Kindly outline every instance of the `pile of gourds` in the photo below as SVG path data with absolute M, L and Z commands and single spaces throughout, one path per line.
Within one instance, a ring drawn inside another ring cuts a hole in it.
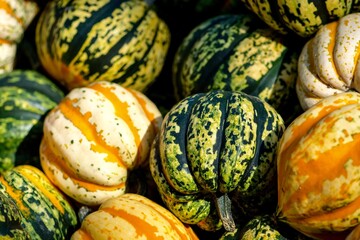
M 0 57 L 0 239 L 227 239 L 298 239 L 355 240 L 360 238 L 360 152 L 357 147 L 360 136 L 360 74 L 359 59 L 360 25 L 360 2 L 356 1 L 270 1 L 248 0 L 237 1 L 103 0 L 99 1 L 79 0 L 2 0 L 0 4 L 1 27 Z

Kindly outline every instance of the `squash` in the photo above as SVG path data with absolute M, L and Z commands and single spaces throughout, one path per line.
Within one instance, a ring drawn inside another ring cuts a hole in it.
M 35 17 L 39 10 L 38 6 L 36 2 L 31 0 L 2 0 L 0 4 L 0 17 L 2 20 L 0 24 L 0 74 L 5 73 L 11 72 L 14 68 L 16 58 L 17 46 L 22 39 L 25 31 Z
M 144 239 L 154 240 L 159 239 L 198 240 L 196 234 L 190 227 L 185 225 L 168 210 L 157 203 L 141 195 L 132 193 L 125 193 L 125 194 L 109 199 L 102 203 L 98 209 L 85 217 L 81 224 L 81 227 L 73 233 L 70 240 L 75 240 L 98 239 L 96 240 L 109 239 L 125 240 L 132 239 Z
M 299 57 L 298 68 L 298 77 L 296 85 L 296 91 L 301 105 L 304 111 L 322 99 L 341 92 L 354 91 L 359 91 L 360 87 L 358 69 L 358 43 L 360 39 L 360 13 L 353 13 L 345 16 L 336 21 L 327 24 L 320 28 L 314 37 L 309 40 L 304 46 Z
M 338 19 L 354 11 L 358 11 L 359 5 L 359 0 L 353 0 L 348 1 L 340 0 L 334 0 L 316 1 L 300 0 L 302 1 L 292 0 L 263 1 L 257 0 L 241 0 L 246 6 L 249 9 L 268 25 L 277 31 L 283 34 L 294 34 L 299 37 L 306 38 L 311 36 L 322 26 Z
M 39 239 L 68 239 L 74 230 L 78 223 L 77 216 L 71 203 L 49 180 L 40 169 L 29 165 L 19 165 L 0 174 L 0 196 L 1 200 L 0 209 L 0 239 L 30 239 L 34 240 Z
M 36 46 L 40 61 L 45 71 L 69 90 L 86 85 L 95 81 L 110 81 L 118 83 L 125 87 L 144 92 L 155 80 L 162 69 L 170 42 L 170 33 L 166 23 L 159 18 L 156 13 L 146 2 L 141 0 L 101 1 L 77 0 L 73 1 L 62 0 L 58 1 L 50 1 L 40 15 L 36 28 Z
M 42 168 L 51 181 L 66 194 L 80 203 L 91 206 L 99 205 L 108 198 L 115 197 L 125 192 L 129 171 L 147 166 L 149 153 L 152 142 L 160 127 L 162 116 L 160 112 L 152 101 L 139 91 L 123 87 L 117 83 L 106 81 L 97 81 L 85 87 L 74 88 L 64 98 L 45 118 L 43 131 L 44 133 L 40 148 L 40 159 Z
M 152 144 L 149 161 L 151 174 L 156 184 L 163 202 L 183 223 L 196 225 L 207 231 L 216 231 L 223 227 L 227 230 L 235 228 L 236 219 L 230 214 L 237 207 L 232 204 L 231 194 L 242 200 L 240 204 L 252 206 L 253 212 L 274 211 L 276 206 L 269 208 L 270 203 L 276 202 L 276 176 L 275 153 L 277 143 L 285 128 L 283 120 L 273 107 L 258 98 L 244 93 L 220 90 L 214 90 L 206 93 L 199 93 L 185 98 L 174 106 L 165 116 L 159 133 Z
M 172 77 L 175 97 L 177 101 L 196 93 L 220 89 L 231 91 L 240 91 L 258 97 L 271 105 L 283 116 L 294 110 L 294 103 L 297 99 L 295 91 L 295 86 L 297 74 L 297 62 L 299 54 L 298 49 L 291 45 L 288 40 L 270 28 L 260 22 L 251 14 L 223 14 L 206 20 L 196 27 L 184 38 L 175 55 L 172 67 Z
M 40 167 L 39 148 L 43 132 L 43 123 L 45 115 L 60 102 L 64 95 L 63 91 L 49 79 L 40 73 L 32 70 L 21 70 L 17 69 L 10 72 L 1 74 L 0 77 L 0 135 L 0 172 L 10 169 L 16 165 L 24 164 L 28 164 Z
M 328 97 L 318 102 L 293 121 L 286 129 L 279 143 L 277 156 L 278 176 L 278 203 L 277 216 L 279 220 L 288 224 L 295 229 L 310 237 L 317 239 L 344 239 L 351 229 L 359 225 L 360 219 L 360 193 L 359 189 L 360 175 L 359 167 L 360 161 L 358 147 L 360 139 L 360 93 L 354 92 L 345 92 Z

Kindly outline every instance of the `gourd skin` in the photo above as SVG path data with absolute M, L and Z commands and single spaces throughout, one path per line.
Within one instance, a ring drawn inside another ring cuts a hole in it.
M 84 87 L 72 89 L 65 97 L 46 117 L 44 123 L 44 135 L 40 148 L 40 158 L 43 169 L 47 176 L 65 193 L 79 202 L 88 205 L 99 205 L 106 199 L 120 195 L 125 192 L 128 172 L 133 169 L 146 166 L 151 144 L 160 127 L 162 115 L 153 102 L 140 92 L 122 87 L 118 84 L 107 81 L 99 81 Z
M 151 173 L 156 183 L 163 201 L 172 212 L 184 222 L 190 224 L 197 224 L 200 228 L 212 231 L 222 227 L 222 222 L 216 210 L 215 198 L 225 196 L 231 192 L 237 192 L 239 196 L 250 195 L 252 199 L 261 198 L 266 188 L 274 183 L 276 169 L 273 161 L 277 142 L 284 129 L 284 123 L 279 114 L 268 104 L 255 97 L 239 92 L 217 90 L 206 93 L 195 94 L 182 100 L 169 111 L 164 118 L 160 133 L 154 140 L 149 159 Z
M 49 180 L 40 169 L 29 165 L 19 165 L 10 170 L 3 172 L 0 177 L 0 190 L 1 194 L 9 202 L 15 203 L 16 209 L 11 212 L 3 212 L 3 207 L 0 203 L 1 209 L 0 214 L 9 214 L 6 216 L 0 216 L 0 238 L 14 237 L 15 239 L 19 239 L 19 228 L 23 231 L 21 235 L 27 239 L 37 240 L 48 239 L 60 240 L 68 238 L 74 230 L 78 222 L 76 214 L 72 206 L 68 200 Z M 15 220 L 22 226 L 17 229 L 2 229 L 3 219 L 8 219 Z
M 175 96 L 178 101 L 193 94 L 219 89 L 244 92 L 257 97 L 267 102 L 279 111 L 283 110 L 288 99 L 292 98 L 292 93 L 295 89 L 295 85 L 297 74 L 297 61 L 299 52 L 289 46 L 280 34 L 276 33 L 273 29 L 263 25 L 252 15 L 248 14 L 226 14 L 207 19 L 192 30 L 183 40 L 178 48 L 173 60 L 172 75 Z
M 278 170 L 278 218 L 304 234 L 317 239 L 343 239 L 353 227 L 357 226 L 360 220 L 360 193 L 359 189 L 360 173 L 359 169 L 360 161 L 358 149 L 360 133 L 360 119 L 359 115 L 360 105 L 360 94 L 356 92 L 347 92 L 331 96 L 322 100 L 295 119 L 285 131 L 279 143 L 277 162 Z
M 97 211 L 93 212 L 86 216 L 78 230 L 73 233 L 70 240 L 78 240 L 95 239 L 99 240 L 112 239 L 124 240 L 133 239 L 133 240 L 142 239 L 157 240 L 155 239 L 190 240 L 199 240 L 191 228 L 187 227 L 168 210 L 160 205 L 141 195 L 135 194 L 127 193 L 120 196 L 107 200 L 101 204 Z
M 23 70 L 17 69 L 10 72 L 1 74 L 0 77 L 0 135 L 0 172 L 10 169 L 16 165 L 27 164 L 40 167 L 39 148 L 43 132 L 43 123 L 45 115 L 60 102 L 64 95 L 61 89 L 56 86 L 51 80 L 38 72 L 31 70 Z
M 37 14 L 39 10 L 38 6 L 36 2 L 31 0 L 2 0 L 0 7 L 0 70 L 0 74 L 10 72 L 14 70 L 15 61 L 17 46 L 23 38 L 24 32 Z
M 320 28 L 314 37 L 305 44 L 300 55 L 298 65 L 298 77 L 296 85 L 296 91 L 302 108 L 306 110 L 322 99 L 335 94 L 348 91 L 360 91 L 360 78 L 358 62 L 358 43 L 360 39 L 360 13 L 353 13 L 345 16 L 336 21 L 327 24 Z
M 108 0 L 99 1 L 79 0 L 74 1 L 63 0 L 59 1 L 52 1 L 44 8 L 36 27 L 36 46 L 39 58 L 45 70 L 54 78 L 70 90 L 76 87 L 81 87 L 95 81 L 112 81 L 133 89 L 144 91 L 153 83 L 161 71 L 170 43 L 170 32 L 165 22 L 161 20 L 145 1 L 129 0 L 114 1 Z
M 359 4 L 357 0 L 326 0 L 322 1 L 296 0 L 283 0 L 271 1 L 249 0 L 241 0 L 246 6 L 268 25 L 277 31 L 283 34 L 294 33 L 299 36 L 304 38 L 312 36 L 320 27 L 328 23 L 336 20 L 354 11 L 358 11 L 357 9 Z

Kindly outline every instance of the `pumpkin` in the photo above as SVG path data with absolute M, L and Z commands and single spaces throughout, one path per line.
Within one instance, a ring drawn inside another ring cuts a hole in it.
M 0 174 L 0 196 L 1 200 L 0 209 L 0 239 L 68 239 L 74 230 L 78 223 L 76 214 L 71 204 L 68 200 L 49 180 L 40 169 L 30 165 L 19 165 Z
M 243 206 L 248 205 L 259 212 L 263 211 L 264 206 L 270 211 L 276 208 L 269 208 L 269 203 L 276 201 L 276 176 L 275 151 L 278 140 L 284 130 L 283 120 L 273 107 L 258 98 L 244 93 L 220 90 L 214 90 L 206 93 L 199 93 L 185 98 L 174 106 L 164 117 L 159 134 L 154 140 L 150 153 L 149 161 L 151 174 L 158 188 L 159 193 L 166 206 L 184 223 L 196 225 L 207 231 L 215 231 L 223 227 L 227 230 L 234 228 L 236 220 L 231 213 L 235 208 L 229 195 L 235 195 L 240 201 Z M 251 203 L 245 201 L 252 199 Z
M 128 173 L 132 170 L 146 166 L 148 162 L 148 156 L 153 139 L 159 130 L 162 119 L 162 115 L 153 102 L 141 92 L 123 87 L 117 83 L 106 81 L 97 81 L 84 87 L 74 88 L 64 98 L 52 111 L 48 113 L 44 121 L 43 137 L 40 148 L 40 157 L 41 165 L 45 173 L 55 185 L 59 187 L 63 192 L 80 203 L 91 206 L 99 205 L 106 199 L 123 194 L 126 190 L 126 185 L 128 178 Z
M 0 17 L 2 20 L 0 24 L 0 73 L 6 73 L 11 71 L 14 69 L 17 47 L 23 37 L 25 31 L 36 15 L 39 10 L 37 3 L 33 1 L 29 0 L 2 0 L 0 4 Z
M 360 104 L 360 93 L 354 92 L 345 92 L 328 97 L 318 102 L 293 121 L 286 129 L 279 143 L 277 156 L 278 176 L 278 203 L 277 216 L 279 220 L 288 224 L 295 229 L 310 237 L 317 239 L 344 239 L 351 229 L 358 225 L 360 220 L 360 193 L 359 189 L 360 173 L 359 169 L 360 161 L 358 147 L 360 132 L 360 120 L 359 116 Z
M 159 239 L 198 240 L 196 234 L 190 227 L 185 225 L 168 210 L 150 199 L 139 194 L 129 193 L 128 193 L 109 199 L 102 203 L 98 209 L 85 217 L 81 224 L 81 227 L 73 233 L 70 240 L 93 239 L 101 240 L 104 239 L 116 239 L 120 240 L 125 239 L 149 239 L 154 240 Z
M 156 13 L 146 2 L 141 0 L 103 1 L 75 0 L 77 1 L 59 0 L 61 1 L 50 1 L 44 9 L 37 23 L 36 30 L 36 46 L 40 61 L 45 71 L 69 90 L 77 87 L 81 87 L 95 81 L 110 81 L 118 83 L 125 87 L 131 88 L 140 91 L 145 91 L 155 80 L 162 69 L 170 42 L 170 33 L 166 23 L 159 18 Z
M 320 28 L 314 37 L 309 40 L 304 46 L 299 57 L 298 68 L 298 77 L 296 85 L 296 91 L 301 105 L 304 110 L 309 108 L 322 99 L 338 93 L 350 91 L 360 91 L 358 68 L 358 43 L 360 39 L 360 13 L 353 13 L 345 16 L 336 21 L 327 24 Z
M 241 0 L 249 10 L 250 10 L 260 18 L 264 22 L 277 31 L 283 34 L 294 34 L 302 38 L 306 38 L 311 36 L 322 26 L 328 23 L 336 20 L 354 11 L 358 11 L 359 5 L 359 0 L 352 0 L 348 1 L 340 0 L 310 1 L 306 0 L 299 1 L 293 0 L 262 1 L 258 0 Z
M 294 101 L 297 101 L 295 91 L 295 85 L 297 74 L 297 62 L 299 51 L 282 36 L 260 22 L 252 14 L 224 14 L 206 20 L 192 30 L 181 43 L 174 57 L 172 69 L 172 76 L 175 97 L 178 101 L 186 97 L 196 93 L 219 89 L 230 91 L 242 91 L 248 94 L 258 97 L 271 105 L 283 116 L 294 109 Z
M 0 96 L 1 94 L 0 106 L 0 172 L 7 170 L 17 165 L 24 164 L 28 164 L 40 167 L 39 152 L 39 147 L 43 132 L 43 123 L 45 115 L 60 102 L 64 95 L 63 91 L 49 79 L 40 73 L 32 70 L 19 70 L 17 69 L 11 72 L 0 74 Z

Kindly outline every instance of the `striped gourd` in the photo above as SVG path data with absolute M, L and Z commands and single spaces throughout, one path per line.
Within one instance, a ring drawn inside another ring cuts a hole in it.
M 30 70 L 14 70 L 14 71 L 0 75 L 0 167 L 0 172 L 11 168 L 15 165 L 24 164 L 28 164 L 40 166 L 39 159 L 39 148 L 43 130 L 43 121 L 46 113 L 58 104 L 64 95 L 61 89 L 54 84 L 51 80 L 38 72 Z
M 146 165 L 152 141 L 159 129 L 162 119 L 162 115 L 153 102 L 143 94 L 135 90 L 127 89 L 116 83 L 105 81 L 98 81 L 83 87 L 76 88 L 70 91 L 64 98 L 46 117 L 44 123 L 44 135 L 40 148 L 40 158 L 43 169 L 52 182 L 72 198 L 85 205 L 99 205 L 106 199 L 120 195 L 125 192 L 129 171 L 142 167 Z
M 161 197 L 169 209 L 184 222 L 190 224 L 196 224 L 204 230 L 215 230 L 221 228 L 230 229 L 234 227 L 234 221 L 230 213 L 232 201 L 229 193 L 264 203 L 261 199 L 265 192 L 272 192 L 272 198 L 268 199 L 273 203 L 276 193 L 276 176 L 275 151 L 278 140 L 285 128 L 282 118 L 270 105 L 256 97 L 240 92 L 215 90 L 205 93 L 199 93 L 185 98 L 177 104 L 165 115 L 160 132 L 153 142 L 149 159 L 151 173 L 160 193 Z
M 176 99 L 180 100 L 192 94 L 217 89 L 240 91 L 256 96 L 272 105 L 279 113 L 288 112 L 294 109 L 294 103 L 288 100 L 296 98 L 295 85 L 297 73 L 297 61 L 299 51 L 288 43 L 284 37 L 260 22 L 252 14 L 240 14 L 232 15 L 228 14 L 214 17 L 206 20 L 192 30 L 181 43 L 175 55 L 172 68 L 172 77 Z
M 253 12 L 268 25 L 279 32 L 285 34 L 291 33 L 304 38 L 308 37 L 314 34 L 321 26 L 333 21 L 354 11 L 358 11 L 359 5 L 359 0 L 325 0 L 321 1 L 297 0 L 279 0 L 275 1 L 265 0 L 241 0 L 246 6 L 249 9 Z
M 0 195 L 2 199 L 0 206 L 0 239 L 30 239 L 34 240 L 51 239 L 57 240 L 68 239 L 74 230 L 78 223 L 76 214 L 71 204 L 67 199 L 49 180 L 40 169 L 29 165 L 19 165 L 10 170 L 3 172 L 0 177 Z M 8 228 L 3 228 L 4 224 L 8 224 Z
M 360 68 L 358 63 L 359 57 L 359 51 L 358 44 L 360 40 L 360 13 L 353 13 L 345 16 L 336 21 L 327 24 L 320 28 L 313 38 L 309 39 L 302 49 L 299 59 L 298 72 L 298 79 L 296 85 L 297 94 L 302 108 L 306 110 L 318 102 L 322 99 L 338 93 L 349 91 L 360 91 L 360 77 L 359 72 Z
M 136 90 L 145 91 L 161 72 L 170 42 L 170 32 L 165 22 L 160 19 L 152 8 L 144 0 L 123 0 L 119 1 L 105 0 L 100 1 L 80 0 L 61 0 L 59 1 L 51 1 L 43 10 L 36 27 L 36 44 L 38 55 L 44 69 L 54 78 L 70 90 L 76 87 L 81 87 L 95 81 L 112 81 Z
M 279 143 L 277 162 L 278 166 L 278 208 L 277 215 L 279 219 L 301 232 L 316 239 L 343 239 L 351 229 L 360 223 L 360 193 L 359 189 L 360 179 L 360 161 L 358 147 L 360 136 L 360 94 L 356 92 L 347 93 L 341 93 L 325 98 L 296 118 L 285 131 Z
M 24 33 L 28 26 L 32 21 L 39 10 L 36 2 L 31 0 L 1 0 L 0 5 L 0 20 L 1 18 L 0 27 L 0 73 L 6 73 L 11 71 L 14 69 L 17 47 L 23 37 Z
M 104 239 L 126 240 L 133 239 L 154 240 L 158 239 L 181 240 L 199 240 L 195 233 L 190 227 L 185 225 L 167 209 L 150 199 L 138 194 L 127 193 L 117 197 L 109 199 L 101 204 L 97 211 L 91 213 L 84 218 L 79 229 L 71 236 L 71 240 Z

